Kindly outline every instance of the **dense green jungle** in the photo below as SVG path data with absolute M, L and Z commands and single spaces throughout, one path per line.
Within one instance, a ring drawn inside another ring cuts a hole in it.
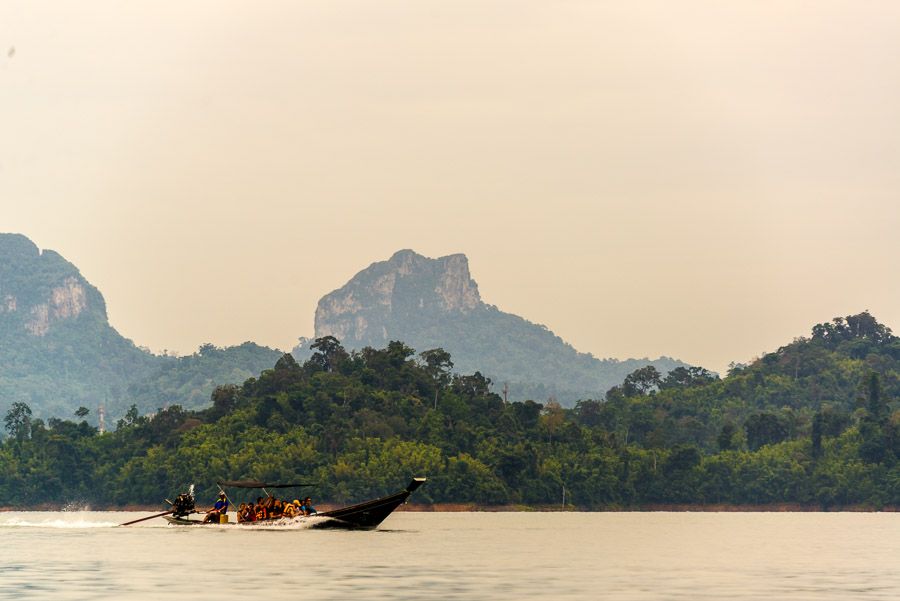
M 16 403 L 29 403 L 34 417 L 71 416 L 81 404 L 95 410 L 86 421 L 99 426 L 98 406 L 104 404 L 107 416 L 122 417 L 133 402 L 142 413 L 177 403 L 184 408 L 197 408 L 207 404 L 215 384 L 239 383 L 272 365 L 282 353 L 249 342 L 224 349 L 206 343 L 190 356 L 156 355 L 120 335 L 108 322 L 105 300 L 98 289 L 85 280 L 74 265 L 52 250 L 41 250 L 24 235 L 0 233 L 0 415 L 6 412 Z
M 319 484 L 312 494 L 322 502 L 346 503 L 396 491 L 416 475 L 429 478 L 412 501 L 474 505 L 563 506 L 586 509 L 644 508 L 661 504 L 693 506 L 798 504 L 824 509 L 860 505 L 876 508 L 900 505 L 900 413 L 895 402 L 900 390 L 900 340 L 867 312 L 814 326 L 811 333 L 744 365 L 734 365 L 723 379 L 699 367 L 680 367 L 663 376 L 651 366 L 635 370 L 599 399 L 584 399 L 568 410 L 554 400 L 505 403 L 482 374 L 454 374 L 452 357 L 440 348 L 418 352 L 396 340 L 384 348 L 348 353 L 333 337 L 320 338 L 312 345 L 313 355 L 301 365 L 286 353 L 270 368 L 238 385 L 216 386 L 208 409 L 191 411 L 175 405 L 145 417 L 133 405 L 113 431 L 101 434 L 88 422 L 89 410 L 81 407 L 72 419 L 34 417 L 26 402 L 15 402 L 3 418 L 7 435 L 0 445 L 0 506 L 82 503 L 105 507 L 160 503 L 196 484 L 199 502 L 213 499 L 216 479 L 251 479 L 267 481 L 311 480 Z

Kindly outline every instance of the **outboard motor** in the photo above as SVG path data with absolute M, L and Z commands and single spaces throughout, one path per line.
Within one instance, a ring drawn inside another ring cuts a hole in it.
M 195 509 L 195 502 L 193 496 L 188 493 L 183 493 L 178 496 L 172 504 L 173 512 L 175 516 L 182 516 L 187 515 Z

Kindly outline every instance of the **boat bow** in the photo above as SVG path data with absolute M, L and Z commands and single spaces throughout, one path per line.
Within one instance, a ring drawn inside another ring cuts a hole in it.
M 330 520 L 322 523 L 321 526 L 367 528 L 375 528 L 400 505 L 405 502 L 410 495 L 425 482 L 426 478 L 414 478 L 403 491 L 374 500 L 330 511 L 320 512 L 316 516 L 332 518 Z

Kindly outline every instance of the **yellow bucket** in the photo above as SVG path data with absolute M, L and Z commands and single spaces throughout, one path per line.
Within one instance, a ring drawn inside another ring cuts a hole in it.
M 227 524 L 228 522 L 228 515 L 224 513 L 219 515 L 219 518 L 220 524 Z

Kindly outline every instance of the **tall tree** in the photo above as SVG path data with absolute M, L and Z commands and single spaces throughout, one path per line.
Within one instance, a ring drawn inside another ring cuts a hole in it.
M 325 371 L 336 372 L 340 363 L 350 356 L 338 340 L 333 336 L 329 336 L 317 338 L 309 347 L 317 352 L 312 355 L 311 360 L 314 364 L 318 365 Z
M 659 387 L 661 380 L 661 375 L 652 365 L 636 370 L 625 377 L 622 387 L 624 394 L 629 397 L 636 396 L 645 396 L 652 390 Z
M 438 394 L 448 385 L 451 380 L 451 375 L 450 371 L 454 365 L 451 359 L 451 355 L 442 348 L 433 349 L 424 351 L 418 355 L 424 363 L 426 372 L 432 380 L 435 388 L 434 403 L 434 409 L 437 410 Z
M 821 411 L 816 413 L 813 419 L 811 431 L 811 439 L 812 453 L 813 457 L 817 459 L 821 457 L 823 453 L 822 446 L 822 434 L 823 414 Z
M 717 443 L 720 451 L 735 450 L 735 436 L 737 433 L 737 429 L 732 421 L 727 421 L 722 427 L 718 436 L 717 437 Z
M 769 412 L 759 412 L 748 417 L 744 425 L 746 433 L 748 446 L 752 451 L 756 451 L 766 445 L 781 443 L 790 436 L 790 424 L 779 415 Z
M 564 421 L 565 416 L 565 412 L 560 404 L 555 398 L 551 397 L 547 402 L 542 411 L 543 415 L 543 423 L 549 434 L 549 442 L 553 443 L 553 436 L 561 427 Z
M 7 413 L 4 419 L 4 423 L 7 431 L 21 443 L 28 437 L 31 427 L 32 410 L 25 402 L 15 402 Z
M 876 418 L 881 416 L 886 408 L 882 398 L 882 389 L 878 372 L 872 371 L 869 375 L 866 382 L 868 400 L 867 407 L 869 412 Z
M 704 368 L 692 366 L 687 368 L 679 366 L 667 374 L 666 378 L 661 381 L 659 385 L 660 390 L 683 387 L 698 386 L 710 383 L 719 379 L 713 374 Z

